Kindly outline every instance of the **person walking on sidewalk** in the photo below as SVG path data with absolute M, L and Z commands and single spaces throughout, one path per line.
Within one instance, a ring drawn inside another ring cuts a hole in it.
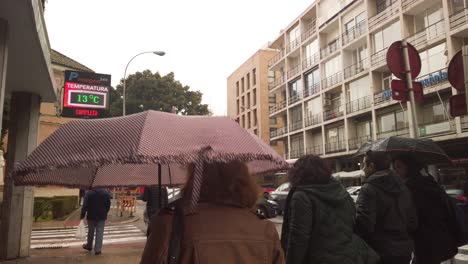
M 86 192 L 83 205 L 81 212 L 81 219 L 87 218 L 88 228 L 87 243 L 83 245 L 83 248 L 89 251 L 91 251 L 93 247 L 93 241 L 95 236 L 95 243 L 94 247 L 95 255 L 100 255 L 102 249 L 104 230 L 105 222 L 107 218 L 107 215 L 110 209 L 111 201 L 110 202 L 111 195 L 104 189 L 97 188 Z
M 366 177 L 359 193 L 357 201 L 356 230 L 359 235 L 380 255 L 382 264 L 407 264 L 410 262 L 412 253 L 414 248 L 414 244 L 410 232 L 416 230 L 417 226 L 417 216 L 410 192 L 399 177 L 394 172 L 390 170 L 390 160 L 385 153 L 381 152 L 367 151 L 362 162 L 362 168 Z

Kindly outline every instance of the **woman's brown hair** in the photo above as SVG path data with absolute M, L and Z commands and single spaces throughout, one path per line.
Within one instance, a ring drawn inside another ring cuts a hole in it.
M 229 163 L 205 163 L 203 170 L 203 178 L 200 193 L 200 197 L 199 202 L 206 202 L 223 204 L 224 203 L 233 204 L 247 208 L 253 208 L 256 202 L 259 192 L 259 188 L 255 180 L 250 174 L 247 165 L 241 162 L 233 162 Z M 188 167 L 188 180 L 184 190 L 184 198 L 189 199 L 192 191 L 193 185 L 194 166 L 193 164 Z
M 325 160 L 315 155 L 305 155 L 300 158 L 294 163 L 293 167 L 289 170 L 288 175 L 289 180 L 293 186 L 302 185 L 306 185 L 325 184 L 331 181 L 331 170 L 329 166 Z

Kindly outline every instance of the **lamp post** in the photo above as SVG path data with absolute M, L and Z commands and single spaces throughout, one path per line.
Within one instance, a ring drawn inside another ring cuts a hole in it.
M 159 56 L 164 56 L 166 52 L 162 51 L 146 51 L 148 52 L 143 52 L 138 54 L 131 58 L 127 65 L 125 69 L 124 75 L 123 94 L 123 116 L 127 115 L 126 114 L 126 72 L 128 67 L 132 60 L 136 58 L 138 56 L 143 54 L 152 53 Z

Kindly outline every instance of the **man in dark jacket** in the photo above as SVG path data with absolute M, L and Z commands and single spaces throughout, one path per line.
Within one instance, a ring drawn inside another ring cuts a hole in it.
M 419 172 L 423 166 L 409 156 L 402 156 L 394 158 L 393 164 L 396 172 L 402 178 L 412 195 L 418 216 L 418 227 L 413 234 L 415 249 L 413 263 L 424 264 L 438 264 L 455 256 L 458 251 L 455 239 L 454 221 L 448 205 L 449 199 L 442 187 L 430 176 L 424 176 Z
M 87 217 L 88 229 L 87 243 L 83 245 L 83 248 L 91 252 L 93 244 L 94 234 L 96 235 L 94 250 L 96 255 L 100 255 L 101 253 L 105 223 L 110 206 L 111 203 L 110 198 L 110 194 L 104 189 L 94 189 L 86 192 L 83 205 L 81 212 L 81 219 L 84 219 L 85 215 Z
M 382 264 L 407 264 L 410 262 L 414 244 L 409 232 L 416 229 L 417 225 L 417 218 L 411 195 L 401 179 L 390 170 L 390 161 L 385 153 L 379 152 L 368 151 L 364 157 L 362 166 L 366 176 L 366 178 L 361 188 L 357 201 L 356 232 L 380 255 Z

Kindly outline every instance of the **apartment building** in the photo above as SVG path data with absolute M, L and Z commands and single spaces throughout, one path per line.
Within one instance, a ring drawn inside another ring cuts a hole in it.
M 268 62 L 279 52 L 269 49 L 260 49 L 231 74 L 227 80 L 227 104 L 228 116 L 237 121 L 239 125 L 262 139 L 266 144 L 270 143 L 270 129 L 276 129 L 284 124 L 270 122 L 269 116 L 268 85 L 269 81 L 268 70 Z M 280 141 L 277 145 L 275 141 L 272 147 L 282 155 L 284 155 L 283 151 L 284 147 Z M 271 120 L 276 121 L 276 119 Z
M 393 42 L 404 38 L 421 52 L 422 69 L 417 79 L 422 82 L 425 99 L 424 103 L 417 105 L 418 127 L 418 136 L 431 138 L 439 143 L 457 163 L 464 163 L 468 155 L 468 116 L 453 118 L 449 115 L 448 98 L 456 92 L 447 81 L 447 67 L 451 57 L 464 45 L 468 45 L 468 0 L 317 0 L 289 25 L 282 32 L 268 47 L 279 51 L 268 63 L 272 80 L 268 85 L 270 100 L 269 116 L 273 123 L 283 124 L 270 132 L 270 141 L 274 146 L 281 142 L 287 158 L 293 159 L 305 154 L 318 154 L 333 161 L 335 171 L 359 169 L 357 162 L 352 156 L 364 142 L 394 135 L 410 137 L 408 104 L 392 100 L 390 84 L 393 77 L 386 64 L 386 50 Z M 466 173 L 461 169 L 455 173 L 462 174 Z

